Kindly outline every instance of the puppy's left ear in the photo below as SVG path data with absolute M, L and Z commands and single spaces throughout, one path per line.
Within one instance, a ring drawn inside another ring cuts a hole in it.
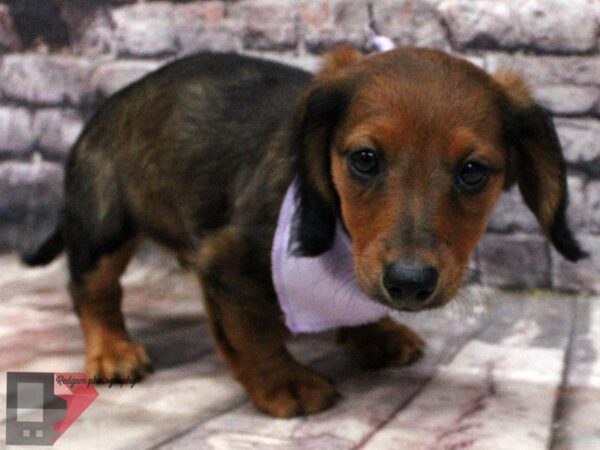
M 503 108 L 504 112 L 505 140 L 510 153 L 507 186 L 517 182 L 524 201 L 536 217 L 543 231 L 559 253 L 570 261 L 576 261 L 589 255 L 581 249 L 568 226 L 566 215 L 568 199 L 566 176 L 566 166 L 559 139 L 550 114 L 543 108 L 534 102 L 525 84 L 520 77 L 509 73 L 501 73 L 494 76 L 495 81 L 500 85 L 503 92 Z
M 332 246 L 335 235 L 339 201 L 331 177 L 331 157 L 330 152 L 334 133 L 346 110 L 352 96 L 353 84 L 351 77 L 344 76 L 343 72 L 345 68 L 362 58 L 362 53 L 348 46 L 340 46 L 326 56 L 321 70 L 300 100 L 293 119 L 291 133 L 291 150 L 296 162 L 296 175 L 298 182 L 297 202 L 298 207 L 293 236 L 294 252 L 304 256 L 316 256 L 322 254 Z

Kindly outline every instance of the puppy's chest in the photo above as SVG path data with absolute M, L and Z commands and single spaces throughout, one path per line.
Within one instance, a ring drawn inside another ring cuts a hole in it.
M 354 274 L 351 245 L 349 238 L 338 221 L 334 242 L 330 250 L 316 257 L 306 257 L 293 254 L 293 226 L 296 209 L 296 181 L 293 181 L 286 193 L 279 215 L 271 255 L 273 281 L 281 308 L 284 314 L 287 327 L 294 333 L 304 333 L 317 332 L 344 326 L 356 326 L 376 321 L 388 315 L 390 310 L 386 307 L 373 301 L 360 290 Z

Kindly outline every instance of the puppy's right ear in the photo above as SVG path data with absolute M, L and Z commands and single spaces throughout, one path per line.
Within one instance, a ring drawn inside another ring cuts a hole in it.
M 342 119 L 351 98 L 354 84 L 351 78 L 343 76 L 343 69 L 362 58 L 362 54 L 353 48 L 345 46 L 333 51 L 325 57 L 323 68 L 301 99 L 294 116 L 291 135 L 291 147 L 292 155 L 296 162 L 296 176 L 298 181 L 297 202 L 297 214 L 294 219 L 293 242 L 294 253 L 306 256 L 316 256 L 328 250 L 333 243 L 339 206 L 339 201 L 331 178 L 331 145 L 336 127 Z

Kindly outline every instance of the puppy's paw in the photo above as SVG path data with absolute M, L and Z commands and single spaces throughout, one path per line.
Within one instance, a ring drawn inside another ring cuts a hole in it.
M 286 370 L 275 376 L 270 376 L 257 381 L 255 385 L 250 386 L 246 383 L 247 389 L 256 407 L 272 416 L 280 418 L 288 418 L 300 415 L 305 415 L 317 413 L 330 407 L 334 404 L 337 394 L 334 387 L 326 378 L 309 368 L 299 365 L 297 367 Z
M 144 346 L 130 340 L 123 339 L 119 340 L 105 340 L 102 345 L 95 349 L 91 349 L 88 353 L 86 359 L 86 370 L 88 377 L 102 381 L 135 380 L 139 380 L 152 371 L 151 361 Z
M 389 318 L 384 318 L 378 322 L 362 326 L 340 329 L 338 333 L 338 342 L 346 346 L 349 351 L 355 355 L 361 367 L 368 369 L 378 369 L 394 363 L 405 365 L 410 365 L 422 356 L 425 343 L 419 335 L 408 327 L 398 323 Z

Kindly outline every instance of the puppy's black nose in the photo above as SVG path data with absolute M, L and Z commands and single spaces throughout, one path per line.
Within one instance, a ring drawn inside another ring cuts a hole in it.
M 405 306 L 413 309 L 417 309 L 428 300 L 435 290 L 438 279 L 438 273 L 435 268 L 413 260 L 397 260 L 389 265 L 384 272 L 383 283 L 390 296 L 398 306 Z

